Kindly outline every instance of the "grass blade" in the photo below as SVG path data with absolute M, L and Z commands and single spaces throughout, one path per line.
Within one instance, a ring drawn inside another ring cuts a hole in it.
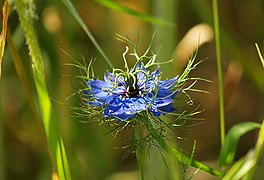
M 149 23 L 161 26 L 165 26 L 173 28 L 174 28 L 177 26 L 173 23 L 168 21 L 161 18 L 155 17 L 149 15 L 145 15 L 130 9 L 122 6 L 117 3 L 110 0 L 96 0 L 97 3 L 103 6 L 112 10 L 124 13 L 137 17 L 142 20 Z
M 5 165 L 4 161 L 5 162 L 4 150 L 5 148 L 4 149 L 3 134 L 3 117 L 2 106 L 1 108 L 2 104 L 1 102 L 0 105 L 0 179 L 5 179 L 5 170 L 4 170 Z M 0 83 L 0 94 L 2 94 L 1 91 L 2 90 L 1 85 L 1 80 Z
M 264 120 L 263 120 L 260 131 L 259 132 L 258 139 L 255 147 L 254 154 L 252 158 L 252 167 L 245 172 L 248 178 L 249 179 L 253 179 L 254 173 L 257 172 L 260 174 L 258 171 L 259 170 L 263 169 L 263 165 L 261 163 L 257 163 L 263 160 L 264 141 Z M 263 176 L 263 173 L 262 174 Z
M 218 2 L 217 0 L 213 0 L 213 14 L 214 24 L 215 40 L 216 52 L 217 68 L 218 76 L 219 94 L 219 102 L 220 120 L 220 129 L 221 145 L 223 146 L 225 138 L 225 120 L 224 105 L 224 101 L 223 84 L 222 69 L 221 56 L 220 37 L 219 19 L 218 10 Z
M 32 64 L 34 76 L 35 83 L 37 91 L 38 99 L 42 120 L 44 127 L 44 129 L 53 160 L 55 164 L 58 175 L 61 180 L 65 180 L 71 179 L 69 168 L 63 142 L 61 137 L 54 110 L 51 103 L 46 86 L 45 81 L 44 73 L 42 64 L 42 60 L 38 43 L 33 26 L 34 9 L 34 5 L 32 1 L 26 1 L 16 0 L 15 3 L 17 14 L 18 14 L 21 26 L 24 31 L 30 55 L 32 59 Z
M 264 148 L 264 120 L 263 120 L 260 131 L 259 133 L 257 142 L 255 150 L 255 156 L 256 162 L 258 159 L 262 159 L 260 157 L 263 152 Z
M 1 76 L 1 69 L 2 63 L 5 47 L 6 38 L 7 30 L 7 25 L 9 10 L 9 4 L 8 0 L 6 0 L 4 4 L 3 11 L 3 18 L 2 27 L 2 31 L 0 35 L 0 78 Z
M 85 32 L 90 39 L 91 41 L 102 56 L 105 61 L 109 66 L 111 68 L 113 68 L 113 65 L 112 64 L 99 45 L 89 30 L 87 26 L 86 26 L 76 10 L 72 4 L 70 0 L 62 0 L 62 1 L 68 9 L 69 11 Z
M 247 159 L 244 157 L 243 157 L 235 163 L 225 175 L 222 179 L 225 180 L 236 180 L 238 176 L 238 174 L 241 174 L 240 171 L 245 163 L 247 163 Z
M 263 69 L 264 67 L 264 59 L 258 46 L 259 45 L 255 43 L 256 48 L 260 59 L 262 63 Z
M 259 123 L 251 122 L 244 122 L 236 125 L 231 128 L 226 137 L 226 140 L 224 144 L 221 149 L 219 157 L 219 163 L 220 167 L 225 167 L 231 164 L 232 163 L 235 156 L 237 145 L 239 140 L 242 136 L 248 132 L 257 128 L 260 128 L 260 124 Z

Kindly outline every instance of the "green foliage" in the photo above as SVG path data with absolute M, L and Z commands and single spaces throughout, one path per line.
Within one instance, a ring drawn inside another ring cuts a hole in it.
M 41 55 L 40 50 L 38 43 L 33 26 L 33 20 L 35 16 L 34 13 L 34 6 L 33 2 L 27 2 L 16 0 L 15 2 L 16 10 L 19 16 L 21 25 L 24 31 L 30 55 L 32 59 L 34 78 L 38 96 L 39 104 L 42 120 L 48 143 L 51 153 L 53 162 L 56 166 L 56 170 L 60 179 L 67 180 L 71 179 L 71 177 L 66 155 L 63 142 L 61 137 L 60 132 L 54 110 L 51 103 L 45 83 L 44 72 L 43 68 Z
M 255 172 L 256 174 L 256 169 L 259 168 L 261 169 L 258 164 L 262 157 L 264 144 L 264 123 L 262 123 L 257 142 L 255 149 L 254 149 L 248 152 L 248 154 L 240 159 L 232 165 L 232 167 L 228 170 L 223 178 L 225 180 L 238 180 L 242 178 L 248 180 L 254 179 Z M 248 130 L 260 127 L 260 125 L 255 123 L 256 124 L 251 123 L 251 127 L 245 128 L 247 127 L 242 128 L 240 127 L 240 130 L 243 129 L 244 133 L 246 133 L 246 129 Z M 229 155 L 231 160 L 232 156 L 232 153 L 236 153 L 235 152 L 231 150 L 235 148 L 231 148 Z M 237 127 L 244 125 L 239 124 L 235 126 Z M 226 163 L 228 163 L 228 159 L 227 158 Z M 235 129 L 239 130 L 239 127 Z M 236 144 L 238 142 L 234 142 L 236 146 Z M 245 122 L 244 126 L 247 125 Z M 221 159 L 221 155 L 220 153 L 220 157 Z M 227 139 L 230 137 L 226 136 L 228 137 Z M 231 129 L 230 132 L 231 134 Z
M 231 164 L 232 163 L 235 156 L 236 151 L 238 142 L 240 138 L 248 132 L 257 128 L 260 128 L 260 124 L 252 122 L 243 122 L 232 127 L 228 133 L 226 137 L 226 140 L 221 149 L 219 157 L 219 163 L 220 167 L 225 167 Z

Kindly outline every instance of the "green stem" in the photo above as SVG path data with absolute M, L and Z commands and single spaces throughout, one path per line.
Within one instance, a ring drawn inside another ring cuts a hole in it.
M 48 92 L 46 87 L 41 55 L 40 50 L 34 28 L 33 23 L 33 19 L 35 16 L 34 11 L 34 7 L 33 1 L 29 0 L 16 0 L 14 1 L 16 8 L 17 14 L 18 14 L 21 26 L 25 34 L 27 44 L 32 61 L 32 66 L 36 88 L 37 90 L 38 100 L 42 121 L 44 128 L 45 133 L 51 153 L 54 162 L 56 167 L 56 172 L 58 173 L 59 179 L 64 180 L 72 179 L 71 177 L 67 160 L 66 154 L 61 136 L 60 137 L 60 132 L 54 109 L 53 109 Z
M 155 129 L 149 121 L 143 120 L 141 121 L 144 122 L 144 123 L 147 129 L 153 137 L 155 140 L 157 144 L 165 153 L 171 155 L 176 158 L 179 162 L 185 165 L 194 167 L 210 174 L 215 176 L 220 177 L 222 176 L 222 173 L 196 160 L 195 160 L 183 152 L 180 151 L 175 149 L 168 145 L 165 141 Z
M 216 52 L 217 68 L 218 74 L 219 92 L 219 102 L 220 120 L 220 129 L 221 141 L 221 145 L 223 146 L 225 138 L 225 124 L 224 101 L 223 87 L 222 70 L 221 57 L 220 38 L 220 34 L 218 9 L 218 1 L 216 0 L 212 0 L 213 4 L 213 14 L 214 24 L 215 40 Z
M 136 151 L 135 149 L 136 156 L 140 171 L 140 174 L 141 180 L 144 180 L 144 174 L 143 165 L 144 167 L 143 163 L 143 159 L 141 151 L 141 144 L 139 142 L 141 138 L 140 137 L 139 123 L 137 121 L 134 127 L 135 133 L 136 147 Z

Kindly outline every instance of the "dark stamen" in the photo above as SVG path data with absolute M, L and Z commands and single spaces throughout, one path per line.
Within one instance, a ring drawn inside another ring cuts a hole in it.
M 126 92 L 127 90 L 126 95 L 126 96 L 131 98 L 132 97 L 136 97 L 140 96 L 139 91 L 137 88 L 137 83 L 138 82 L 134 82 L 133 78 L 128 78 L 126 82 L 126 87 L 127 85 Z M 135 80 L 137 81 L 137 79 Z

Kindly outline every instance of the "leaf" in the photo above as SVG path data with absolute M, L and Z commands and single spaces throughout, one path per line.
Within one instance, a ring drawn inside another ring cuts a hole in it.
M 231 164 L 232 163 L 235 156 L 236 151 L 238 142 L 241 137 L 248 132 L 257 128 L 260 128 L 260 124 L 259 123 L 251 122 L 243 122 L 236 125 L 231 128 L 227 135 L 224 143 L 222 148 L 221 149 L 219 157 L 219 163 L 220 167 L 225 167 Z
M 67 158 L 64 146 L 62 139 L 60 135 L 60 132 L 55 113 L 51 103 L 47 89 L 43 78 L 42 74 L 33 67 L 34 77 L 35 82 L 37 90 L 38 97 L 42 120 L 44 127 L 45 132 L 48 142 L 52 157 L 55 164 L 57 173 L 59 177 L 59 179 L 64 180 L 70 180 L 71 178 L 69 167 L 67 160 Z
M 3 18 L 2 27 L 2 31 L 0 35 L 0 78 L 1 76 L 1 69 L 2 63 L 5 47 L 6 38 L 7 30 L 7 25 L 9 10 L 9 6 L 10 8 L 8 0 L 6 0 L 4 4 L 3 11 Z
M 142 20 L 149 23 L 157 25 L 171 27 L 171 28 L 175 28 L 176 26 L 175 24 L 169 21 L 156 17 L 151 16 L 149 15 L 145 15 L 130 9 L 122 6 L 118 4 L 117 3 L 110 0 L 96 0 L 97 3 L 100 4 L 105 7 L 116 11 L 121 12 L 137 17 Z
M 91 33 L 88 28 L 83 21 L 76 10 L 72 4 L 70 0 L 62 0 L 62 1 L 68 9 L 72 15 L 79 24 L 90 39 L 91 41 L 102 56 L 106 63 L 112 68 L 113 68 L 113 65 L 112 64 L 99 45 Z
M 243 157 L 236 162 L 225 175 L 222 179 L 225 180 L 239 180 L 243 177 L 245 177 L 248 172 L 253 168 L 255 164 L 254 157 L 253 157 L 254 155 L 252 151 L 250 151 L 247 155 L 246 157 Z

